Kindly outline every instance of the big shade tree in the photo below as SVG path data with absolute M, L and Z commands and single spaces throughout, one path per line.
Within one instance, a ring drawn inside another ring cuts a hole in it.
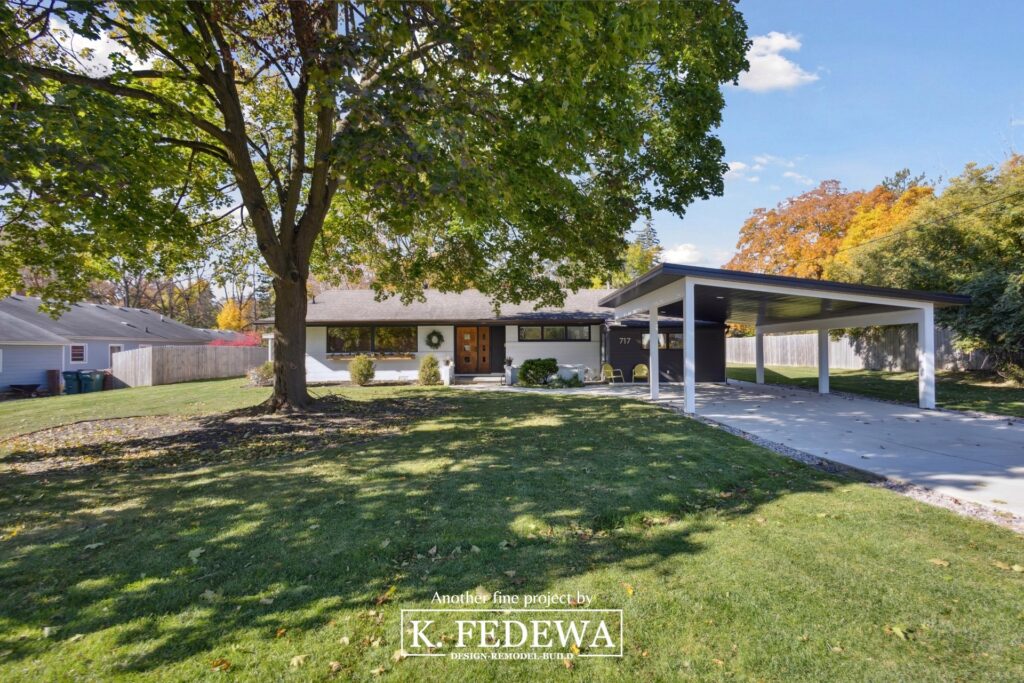
M 322 268 L 343 272 L 356 263 L 371 268 L 381 292 L 412 299 L 427 281 L 444 290 L 475 286 L 499 302 L 535 299 L 551 304 L 620 258 L 626 231 L 639 216 L 661 209 L 681 215 L 690 201 L 722 193 L 723 145 L 714 135 L 724 105 L 720 87 L 745 69 L 745 23 L 731 1 L 601 2 L 365 2 L 240 0 L 216 2 L 59 2 L 20 0 L 0 9 L 3 125 L 1 269 L 48 268 L 54 275 L 48 297 L 73 296 L 76 284 L 107 258 L 158 260 L 203 247 L 205 233 L 232 200 L 242 204 L 274 286 L 276 356 L 273 407 L 302 408 L 308 401 L 304 373 L 306 289 L 311 259 Z M 119 44 L 103 70 L 74 47 L 99 39 Z

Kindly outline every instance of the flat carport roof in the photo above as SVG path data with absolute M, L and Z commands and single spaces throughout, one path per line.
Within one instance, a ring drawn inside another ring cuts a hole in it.
M 694 348 L 691 322 L 696 320 L 749 325 L 755 328 L 758 382 L 763 382 L 763 333 L 817 330 L 819 334 L 819 392 L 828 394 L 828 329 L 899 324 L 919 324 L 920 407 L 934 408 L 934 308 L 970 304 L 970 297 L 955 294 L 898 289 L 665 263 L 660 264 L 638 279 L 600 300 L 599 305 L 614 309 L 616 319 L 647 312 L 652 335 L 656 334 L 660 315 L 683 317 L 684 323 L 685 411 L 695 412 L 695 400 L 693 376 Z M 657 352 L 650 355 L 651 378 L 657 378 Z M 652 381 L 651 398 L 658 398 L 658 381 Z

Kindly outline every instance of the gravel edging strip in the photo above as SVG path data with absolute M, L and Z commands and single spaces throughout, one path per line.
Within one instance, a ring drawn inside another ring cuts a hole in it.
M 684 415 L 689 418 L 729 433 L 779 454 L 830 474 L 835 474 L 862 481 L 927 504 L 943 508 L 958 514 L 1005 527 L 1024 536 L 1024 517 L 1015 515 L 943 494 L 913 483 L 896 480 L 807 453 L 782 444 L 765 439 L 699 415 Z

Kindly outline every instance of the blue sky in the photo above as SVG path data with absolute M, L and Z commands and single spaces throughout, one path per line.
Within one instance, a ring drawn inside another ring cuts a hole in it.
M 825 180 L 835 178 L 851 189 L 868 188 L 904 166 L 933 179 L 955 177 L 968 161 L 997 165 L 1012 151 L 1024 151 L 1024 3 L 1020 1 L 812 1 L 747 0 L 740 3 L 754 43 L 751 72 L 742 77 L 740 87 L 728 87 L 720 135 L 726 146 L 726 159 L 734 169 L 727 175 L 724 196 L 693 204 L 682 219 L 671 214 L 657 214 L 654 222 L 666 251 L 665 260 L 717 267 L 731 257 L 742 221 L 757 207 L 770 207 Z

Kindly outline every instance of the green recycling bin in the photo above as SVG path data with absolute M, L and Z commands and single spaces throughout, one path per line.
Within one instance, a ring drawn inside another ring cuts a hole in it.
M 81 389 L 79 373 L 75 371 L 64 371 L 62 374 L 64 382 L 64 394 L 79 394 Z
M 87 393 L 102 391 L 104 372 L 95 370 L 84 370 L 79 371 L 81 386 L 81 393 Z

